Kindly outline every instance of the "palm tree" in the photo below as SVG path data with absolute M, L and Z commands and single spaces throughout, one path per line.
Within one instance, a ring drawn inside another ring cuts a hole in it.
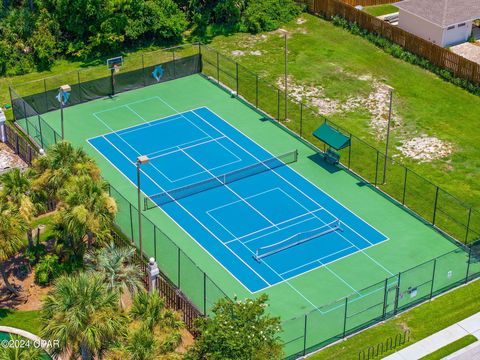
M 43 349 L 36 347 L 32 346 L 10 346 L 0 347 L 0 360 L 40 360 L 45 359 Z M 15 335 L 10 335 L 10 340 L 20 343 L 23 339 L 22 337 Z
M 97 357 L 117 339 L 125 335 L 126 327 L 126 316 L 118 310 L 118 294 L 107 289 L 104 284 L 102 274 L 81 273 L 71 277 L 63 276 L 57 280 L 53 289 L 48 295 L 43 303 L 42 318 L 45 325 L 42 331 L 42 337 L 50 339 L 58 339 L 61 345 L 53 350 L 56 355 L 69 352 L 73 358 L 80 355 L 83 360 L 90 360 Z
M 9 282 L 5 267 L 5 261 L 12 257 L 20 250 L 23 245 L 24 234 L 27 227 L 23 218 L 19 213 L 17 208 L 6 202 L 1 202 L 0 205 L 0 272 L 7 289 L 18 297 L 19 293 Z
M 71 234 L 77 235 L 77 238 L 82 240 L 86 237 L 88 247 L 90 248 L 95 237 L 98 242 L 104 242 L 111 239 L 111 231 L 117 210 L 116 202 L 107 192 L 108 185 L 103 181 L 99 180 L 95 180 L 86 175 L 85 176 L 73 177 L 66 183 L 64 188 L 58 192 L 61 200 L 59 220 L 60 219 L 64 225 L 66 231 Z
M 33 247 L 33 237 L 32 222 L 35 215 L 45 208 L 45 202 L 40 199 L 37 193 L 32 190 L 31 181 L 29 176 L 18 169 L 14 169 L 0 176 L 0 181 L 2 184 L 2 190 L 0 194 L 0 200 L 8 201 L 18 208 L 20 214 L 24 219 L 28 226 L 27 233 L 28 243 L 30 248 Z
M 151 332 L 158 326 L 163 328 L 167 327 L 174 330 L 178 330 L 184 327 L 183 323 L 176 312 L 165 308 L 165 303 L 158 293 L 147 293 L 145 290 L 137 294 L 133 300 L 132 306 L 130 310 L 130 316 L 135 320 L 140 320 Z
M 121 308 L 124 309 L 123 295 L 127 293 L 134 295 L 143 290 L 144 286 L 142 279 L 140 267 L 133 262 L 133 258 L 135 253 L 135 248 L 131 247 L 117 247 L 113 242 L 95 253 L 90 252 L 85 258 L 87 264 L 87 268 L 94 272 L 97 272 L 104 275 L 104 281 L 108 289 L 119 294 Z
M 32 185 L 34 189 L 43 192 L 46 199 L 57 199 L 58 193 L 72 176 L 88 176 L 95 180 L 100 180 L 100 170 L 93 160 L 89 158 L 87 154 L 80 148 L 73 147 L 70 143 L 64 141 L 56 144 L 50 147 L 46 155 L 38 158 L 34 161 L 32 170 L 35 179 Z

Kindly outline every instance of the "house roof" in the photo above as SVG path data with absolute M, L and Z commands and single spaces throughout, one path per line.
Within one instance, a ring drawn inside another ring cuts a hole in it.
M 393 4 L 401 9 L 423 18 L 430 22 L 442 27 L 447 27 L 451 25 L 473 20 L 480 19 L 480 0 L 406 0 Z

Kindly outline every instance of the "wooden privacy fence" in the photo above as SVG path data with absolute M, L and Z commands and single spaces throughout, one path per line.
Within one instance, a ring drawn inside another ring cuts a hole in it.
M 374 2 L 378 0 L 362 0 L 360 1 L 350 0 L 346 3 L 339 0 L 307 0 L 303 3 L 307 5 L 308 11 L 315 14 L 320 14 L 327 18 L 331 18 L 335 16 L 339 16 L 350 22 L 355 23 L 360 27 L 385 38 L 399 45 L 410 52 L 426 59 L 436 66 L 449 70 L 457 77 L 470 81 L 480 85 L 480 65 L 437 45 L 381 20 L 365 12 L 356 9 L 347 3 Z
M 401 0 L 343 0 L 344 3 L 354 6 L 360 5 L 363 6 L 373 6 L 378 5 L 391 4 L 399 1 Z

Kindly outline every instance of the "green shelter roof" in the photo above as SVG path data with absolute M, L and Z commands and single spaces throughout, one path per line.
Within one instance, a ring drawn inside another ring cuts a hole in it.
M 317 129 L 313 133 L 313 135 L 320 140 L 336 150 L 340 150 L 349 146 L 350 146 L 350 138 L 332 127 L 325 122 Z

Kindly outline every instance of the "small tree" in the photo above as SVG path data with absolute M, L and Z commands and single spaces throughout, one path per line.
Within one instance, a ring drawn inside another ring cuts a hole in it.
M 213 317 L 199 319 L 197 326 L 200 335 L 187 353 L 185 359 L 190 360 L 250 360 L 281 359 L 282 355 L 282 345 L 278 335 L 281 330 L 280 319 L 264 313 L 267 306 L 268 295 L 262 294 L 256 300 L 234 301 L 222 299 L 213 307 Z
M 27 227 L 23 218 L 19 213 L 17 208 L 6 202 L 0 202 L 0 272 L 4 282 L 9 291 L 18 296 L 19 292 L 9 283 L 5 267 L 5 261 L 14 256 L 21 249 L 25 232 Z
M 75 276 L 66 276 L 59 278 L 43 303 L 42 318 L 44 325 L 42 336 L 48 339 L 59 339 L 60 346 L 52 350 L 56 356 L 65 353 L 70 353 L 72 358 L 80 357 L 84 360 L 91 360 L 98 357 L 103 351 L 111 346 L 115 341 L 123 336 L 126 330 L 126 317 L 118 310 L 118 294 L 107 289 L 100 274 L 81 273 Z
M 105 283 L 108 289 L 118 293 L 119 295 L 121 308 L 125 309 L 123 298 L 124 295 L 129 293 L 132 296 L 144 289 L 140 267 L 133 262 L 133 258 L 135 251 L 135 247 L 118 247 L 113 242 L 109 245 L 94 253 L 90 252 L 86 257 L 87 269 L 93 272 L 103 274 Z

